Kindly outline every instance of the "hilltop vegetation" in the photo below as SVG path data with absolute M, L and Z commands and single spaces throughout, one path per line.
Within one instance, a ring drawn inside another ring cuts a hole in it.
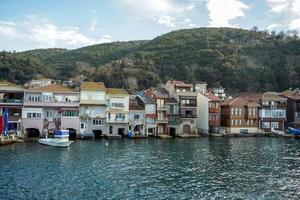
M 300 87 L 300 40 L 295 33 L 269 33 L 255 29 L 249 30 L 226 28 L 200 28 L 175 31 L 161 36 L 149 41 L 116 42 L 112 43 L 95 45 L 73 50 L 59 49 L 41 49 L 16 53 L 1 53 L 0 58 L 0 79 L 7 79 L 19 83 L 23 83 L 39 74 L 56 79 L 65 79 L 81 75 L 85 76 L 87 80 L 104 81 L 107 86 L 114 87 L 123 87 L 133 90 L 141 89 L 164 82 L 169 79 L 178 79 L 193 83 L 202 81 L 206 81 L 211 86 L 217 86 L 221 85 L 231 92 L 258 91 L 265 91 L 269 90 L 278 91 L 293 87 Z

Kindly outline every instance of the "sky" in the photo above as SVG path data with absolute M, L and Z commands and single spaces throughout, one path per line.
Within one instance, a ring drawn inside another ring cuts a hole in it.
M 250 29 L 256 25 L 260 30 L 271 30 L 281 31 L 296 30 L 300 32 L 300 0 L 22 0 L 0 0 L 0 50 L 17 51 L 21 51 L 39 48 L 62 48 L 73 49 L 89 45 L 118 41 L 151 39 L 174 30 L 202 27 L 233 27 Z

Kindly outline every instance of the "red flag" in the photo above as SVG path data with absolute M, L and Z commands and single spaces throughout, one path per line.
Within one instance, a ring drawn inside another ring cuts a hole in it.
M 3 132 L 4 126 L 4 117 L 2 116 L 0 116 L 0 136 Z

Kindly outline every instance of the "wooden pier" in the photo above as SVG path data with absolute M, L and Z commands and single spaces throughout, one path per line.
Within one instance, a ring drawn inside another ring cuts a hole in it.
M 7 136 L 1 135 L 0 138 L 0 145 L 5 145 L 19 142 L 23 142 L 23 140 L 18 138 L 16 134 L 12 134 Z

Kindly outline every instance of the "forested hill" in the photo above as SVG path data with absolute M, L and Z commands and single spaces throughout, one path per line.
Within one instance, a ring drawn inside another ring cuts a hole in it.
M 39 74 L 56 79 L 65 79 L 82 75 L 88 80 L 104 81 L 107 86 L 114 87 L 123 87 L 133 90 L 141 89 L 164 82 L 169 79 L 177 79 L 193 83 L 205 81 L 211 86 L 217 86 L 221 85 L 232 92 L 253 91 L 278 91 L 293 87 L 300 87 L 300 40 L 295 34 L 271 33 L 255 30 L 247 30 L 228 28 L 199 28 L 171 32 L 149 41 L 118 42 L 89 46 L 75 50 L 57 49 L 40 49 L 17 53 L 2 52 L 0 56 L 0 79 L 6 79 L 19 83 L 23 83 Z

